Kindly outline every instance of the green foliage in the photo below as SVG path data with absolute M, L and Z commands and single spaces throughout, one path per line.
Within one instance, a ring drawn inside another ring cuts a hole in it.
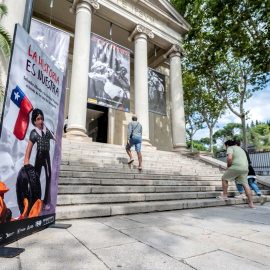
M 202 138 L 199 140 L 199 144 L 200 142 L 201 144 L 209 146 L 210 144 L 210 138 L 208 137 L 204 137 L 206 138 Z
M 245 110 L 243 105 L 252 95 L 256 91 L 263 89 L 269 80 L 270 62 L 270 33 L 269 29 L 270 15 L 269 17 L 270 3 L 268 0 L 259 0 L 255 1 L 243 0 L 170 0 L 187 19 L 193 27 L 184 38 L 184 47 L 188 54 L 186 59 L 183 60 L 184 69 L 192 71 L 194 75 L 204 79 L 215 85 L 215 89 L 223 99 L 223 101 L 232 112 L 241 119 L 243 138 L 243 144 L 246 148 L 246 119 L 249 112 Z
M 5 29 L 1 26 L 0 27 L 0 50 L 2 51 L 5 58 L 8 59 L 10 56 L 12 44 L 12 42 L 11 38 Z M 0 4 L 0 19 L 5 15 L 7 15 L 7 8 L 4 4 Z M 4 88 L 2 84 L 0 82 L 0 101 L 3 99 L 4 95 Z M 0 71 L 0 79 L 1 77 L 1 69 Z
M 268 124 L 259 124 L 252 128 L 253 131 L 262 136 L 264 136 L 270 134 L 270 129 Z
M 214 133 L 213 137 L 215 142 L 217 142 L 217 140 L 220 140 L 222 142 L 222 146 L 227 140 L 242 140 L 242 136 L 240 131 L 242 127 L 242 125 L 237 123 L 229 123 L 221 129 L 220 129 Z
M 194 140 L 193 143 L 193 151 L 208 151 L 208 148 L 207 148 L 203 145 L 197 140 Z M 187 147 L 190 151 L 191 149 L 191 145 L 190 141 L 187 140 Z

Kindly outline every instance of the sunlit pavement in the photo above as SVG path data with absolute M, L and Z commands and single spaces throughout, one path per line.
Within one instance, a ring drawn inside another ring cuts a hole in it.
M 9 246 L 25 248 L 25 252 L 12 259 L 0 258 L 0 270 L 10 270 L 61 269 L 86 269 L 90 270 L 109 269 L 139 270 L 196 269 L 234 269 L 241 270 L 258 269 L 262 270 L 270 269 L 270 201 L 262 206 L 256 203 L 256 209 L 249 209 L 242 205 L 173 211 L 89 219 L 67 221 L 62 223 L 71 223 L 72 227 L 66 229 L 55 229 L 49 228 L 20 240 Z

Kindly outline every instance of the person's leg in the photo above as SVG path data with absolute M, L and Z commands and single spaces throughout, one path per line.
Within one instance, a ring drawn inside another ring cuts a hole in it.
M 249 206 L 250 208 L 254 208 L 254 206 L 252 196 L 251 190 L 249 186 L 250 185 L 243 185 L 243 187 L 245 191 L 247 198 L 248 196 Z
M 46 153 L 44 153 L 45 161 L 45 167 L 44 165 L 45 171 L 46 180 L 45 193 L 44 199 L 43 201 L 46 206 L 45 206 L 47 211 L 48 210 L 50 209 L 50 206 L 47 206 L 50 203 L 51 199 L 50 194 L 51 176 L 51 171 L 50 156 L 49 151 L 46 151 Z
M 257 186 L 253 181 L 253 178 L 249 178 L 248 181 L 248 183 L 251 188 L 252 189 L 253 189 L 258 196 L 261 196 L 261 192 Z
M 228 181 L 222 178 L 222 185 L 223 193 L 222 198 L 227 199 L 228 198 L 227 194 L 228 186 Z
M 255 184 L 253 180 L 254 180 L 253 178 L 249 178 L 248 181 L 249 185 L 255 192 L 260 198 L 260 204 L 262 205 L 267 201 L 267 197 L 261 193 L 261 192 L 257 185 Z
M 140 151 L 137 151 L 138 159 L 139 163 L 138 168 L 142 168 L 142 156 Z
M 245 192 L 241 184 L 240 186 L 235 180 L 235 184 L 239 193 L 241 194 L 234 197 L 238 198 L 245 197 Z
M 126 151 L 129 156 L 130 160 L 129 161 L 128 163 L 130 164 L 131 162 L 130 161 L 134 161 L 133 156 L 132 158 L 132 154 L 130 150 L 131 149 L 126 148 Z

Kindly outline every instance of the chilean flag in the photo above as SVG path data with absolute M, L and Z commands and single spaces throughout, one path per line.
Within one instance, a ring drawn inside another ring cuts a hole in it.
M 12 90 L 11 97 L 11 99 L 14 103 L 19 109 L 19 111 L 16 122 L 14 126 L 13 134 L 20 140 L 23 140 L 25 136 L 29 123 L 29 115 L 32 110 L 33 110 L 33 106 L 32 105 L 26 96 L 23 92 L 19 87 L 20 86 L 16 86 L 16 88 Z

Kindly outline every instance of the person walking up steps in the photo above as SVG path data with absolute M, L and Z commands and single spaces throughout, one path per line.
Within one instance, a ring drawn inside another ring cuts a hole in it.
M 134 160 L 134 159 L 130 150 L 133 145 L 135 145 L 135 149 L 137 153 L 139 163 L 138 168 L 140 170 L 142 170 L 142 157 L 141 153 L 142 133 L 142 125 L 137 121 L 137 117 L 138 116 L 134 115 L 132 116 L 132 120 L 128 125 L 127 140 L 126 151 L 129 156 L 130 160 L 129 159 L 128 164 L 131 164 Z
M 247 178 L 249 186 L 252 188 L 259 197 L 260 199 L 260 204 L 262 205 L 267 201 L 267 197 L 266 196 L 262 194 L 260 190 L 256 184 L 256 174 L 251 164 L 251 161 L 249 155 L 245 149 L 243 149 L 245 152 L 248 160 L 249 166 L 249 170 Z M 235 198 L 246 198 L 243 187 L 240 185 L 235 181 L 236 186 L 240 194 L 240 195 L 235 196 Z M 239 147 L 241 147 L 241 143 L 239 140 L 235 140 L 234 143 Z
M 223 194 L 222 196 L 218 196 L 217 199 L 221 199 L 226 200 L 228 199 L 227 193 L 228 187 L 228 182 L 231 182 L 235 180 L 237 181 L 237 183 L 242 185 L 248 198 L 250 208 L 254 208 L 254 206 L 251 191 L 247 181 L 248 169 L 248 161 L 245 152 L 239 147 L 235 145 L 233 141 L 230 140 L 225 142 L 225 146 L 227 150 L 227 169 L 223 175 L 222 178 L 222 182 Z

